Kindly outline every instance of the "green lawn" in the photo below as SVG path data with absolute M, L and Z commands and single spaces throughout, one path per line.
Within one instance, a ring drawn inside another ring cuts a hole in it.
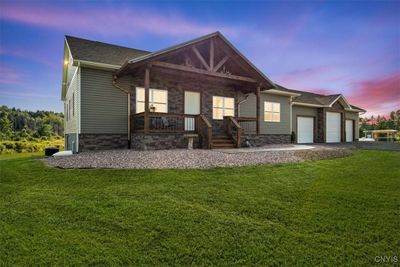
M 62 170 L 45 167 L 42 162 L 34 158 L 0 159 L 0 266 L 59 265 L 210 265 L 240 266 L 247 265 L 374 265 L 375 256 L 400 256 L 400 152 L 356 151 L 353 156 L 341 159 L 318 161 L 295 164 L 202 170 Z

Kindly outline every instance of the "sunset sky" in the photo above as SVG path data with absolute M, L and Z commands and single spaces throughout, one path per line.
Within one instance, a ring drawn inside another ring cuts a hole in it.
M 368 110 L 367 115 L 388 114 L 391 110 L 400 109 L 400 1 L 191 1 L 64 1 L 10 1 L 0 0 L 0 104 L 31 110 L 49 110 L 62 111 L 63 105 L 60 99 L 63 58 L 63 35 L 69 35 L 151 51 L 157 50 L 219 30 L 246 56 L 273 81 L 290 88 L 328 94 L 341 93 L 353 104 Z

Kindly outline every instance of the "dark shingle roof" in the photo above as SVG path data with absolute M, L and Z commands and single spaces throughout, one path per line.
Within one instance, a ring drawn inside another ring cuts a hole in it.
M 150 53 L 150 52 L 141 50 L 124 47 L 95 41 L 88 40 L 70 36 L 65 36 L 67 42 L 73 57 L 76 60 L 81 60 L 114 65 L 122 65 L 126 61 L 130 59 L 139 57 Z
M 296 102 L 308 104 L 319 105 L 329 105 L 341 95 L 342 94 L 326 95 L 318 94 L 310 92 L 296 90 L 287 88 L 282 86 L 275 83 L 275 84 L 279 90 L 296 93 L 301 94 L 300 96 L 294 98 L 295 103 Z M 355 109 L 364 110 L 364 109 L 357 107 L 353 105 L 349 105 L 352 106 L 350 107 Z

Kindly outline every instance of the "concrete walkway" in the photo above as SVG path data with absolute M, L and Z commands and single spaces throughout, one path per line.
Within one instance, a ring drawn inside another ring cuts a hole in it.
M 306 150 L 315 148 L 314 146 L 306 145 L 283 145 L 278 147 L 276 146 L 270 147 L 266 146 L 262 147 L 250 147 L 242 148 L 222 149 L 213 149 L 213 151 L 232 154 L 241 153 L 265 152 L 274 151 L 287 151 Z

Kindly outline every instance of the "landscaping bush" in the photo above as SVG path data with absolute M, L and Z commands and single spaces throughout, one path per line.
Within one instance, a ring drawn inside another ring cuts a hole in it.
M 44 151 L 46 147 L 56 147 L 63 151 L 64 147 L 64 139 L 58 136 L 57 137 L 45 138 L 46 139 L 38 138 L 29 138 L 28 140 L 24 139 L 21 139 L 17 141 L 12 141 L 8 140 L 4 141 L 0 141 L 0 154 L 25 153 L 23 152 L 37 152 Z

